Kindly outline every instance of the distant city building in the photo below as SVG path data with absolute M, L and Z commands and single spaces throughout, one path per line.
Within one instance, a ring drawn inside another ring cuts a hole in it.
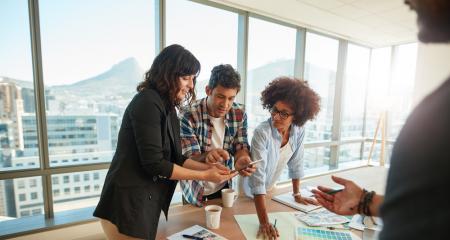
M 86 104 L 77 104 L 73 95 L 62 96 L 57 102 L 51 90 L 46 90 L 46 121 L 50 162 L 51 167 L 85 164 L 111 161 L 117 144 L 118 126 L 120 120 L 117 114 L 120 110 L 113 104 L 102 103 L 101 107 L 107 111 L 113 108 L 115 113 L 102 113 L 96 110 L 95 101 L 85 99 Z M 8 78 L 0 77 L 0 169 L 6 170 L 26 168 L 36 168 L 40 167 L 34 92 L 31 83 Z M 94 205 L 93 201 L 98 197 L 101 191 L 106 170 L 52 175 L 52 187 L 54 206 L 55 211 L 74 209 L 73 201 L 76 200 L 77 207 L 85 207 Z M 15 218 L 42 214 L 44 211 L 43 207 L 42 184 L 41 177 L 23 178 L 0 180 L 0 221 Z M 78 114 L 67 114 L 66 107 L 68 102 L 72 107 L 70 112 Z
M 59 166 L 111 161 L 117 142 L 118 124 L 116 115 L 108 114 L 97 114 L 99 115 L 69 116 L 57 116 L 53 115 L 47 116 L 47 128 L 50 162 L 51 167 Z M 52 175 L 52 188 L 55 211 L 68 209 L 74 205 L 70 201 L 77 199 L 77 206 L 92 204 L 92 199 L 100 195 L 106 171 L 99 171 Z M 40 177 L 32 177 L 12 180 L 4 192 L 10 194 L 4 194 L 6 211 L 10 217 L 21 217 L 35 215 L 43 213 L 42 181 Z M 11 167 L 18 168 L 35 168 L 39 167 L 38 147 L 36 125 L 36 118 L 34 114 L 24 114 L 22 118 L 23 123 L 24 149 L 19 156 L 13 156 Z
M 21 117 L 23 113 L 23 101 L 20 87 L 13 83 L 8 81 L 9 79 L 4 78 L 0 78 L 0 123 L 7 123 L 9 130 L 14 137 L 10 145 L 17 149 L 22 149 L 23 147 L 22 127 L 22 121 Z

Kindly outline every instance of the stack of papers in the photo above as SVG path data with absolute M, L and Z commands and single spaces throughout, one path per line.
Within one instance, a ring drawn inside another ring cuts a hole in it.
M 307 204 L 309 205 L 307 205 L 296 202 L 293 196 L 292 197 L 292 192 L 289 192 L 284 194 L 274 196 L 272 199 L 276 201 L 291 207 L 295 209 L 299 210 L 303 212 L 309 212 L 322 207 L 319 205 Z M 304 195 L 302 191 L 307 191 L 302 189 L 301 193 L 303 197 L 304 196 L 309 196 L 305 193 Z
M 343 216 L 335 214 L 336 213 L 331 212 L 326 209 L 319 209 L 319 210 L 308 213 L 307 214 L 303 213 L 299 213 L 295 214 L 295 217 L 309 226 L 330 226 L 334 225 L 343 224 L 349 222 L 349 219 Z
M 195 225 L 182 231 L 174 234 L 168 237 L 167 239 L 170 240 L 184 240 L 189 239 L 185 237 L 183 237 L 183 235 L 187 235 L 191 236 L 188 238 L 193 239 L 212 240 L 227 240 L 227 239 L 221 236 L 216 233 L 209 231 L 209 230 L 198 225 Z
M 365 229 L 369 229 L 377 231 L 381 231 L 383 224 L 381 219 L 377 217 L 364 216 L 357 214 L 358 215 L 354 215 L 350 222 L 349 227 L 362 231 Z

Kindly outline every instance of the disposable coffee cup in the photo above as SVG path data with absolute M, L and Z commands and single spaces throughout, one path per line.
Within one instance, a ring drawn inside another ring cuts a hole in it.
M 212 229 L 218 229 L 220 226 L 220 217 L 222 209 L 223 208 L 217 205 L 210 205 L 205 207 L 206 224 L 207 228 Z
M 224 207 L 228 208 L 233 206 L 234 201 L 236 200 L 237 196 L 236 192 L 232 189 L 231 189 L 226 188 L 221 190 L 222 201 L 223 207 Z

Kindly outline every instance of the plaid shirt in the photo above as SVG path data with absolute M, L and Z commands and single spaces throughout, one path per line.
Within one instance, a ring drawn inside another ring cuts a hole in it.
M 181 114 L 181 142 L 183 155 L 187 157 L 198 155 L 212 150 L 211 142 L 213 126 L 208 115 L 206 102 L 207 98 L 204 98 L 194 103 L 193 105 Z M 249 146 L 247 138 L 247 117 L 240 104 L 234 103 L 225 117 L 225 133 L 223 145 L 223 149 L 228 151 L 231 157 L 240 149 L 245 149 L 249 150 Z M 202 181 L 192 180 L 181 180 L 180 182 L 185 200 L 192 204 L 200 207 L 203 205 L 202 201 L 204 189 Z M 233 162 L 231 158 L 225 161 L 226 166 L 231 169 L 233 168 Z

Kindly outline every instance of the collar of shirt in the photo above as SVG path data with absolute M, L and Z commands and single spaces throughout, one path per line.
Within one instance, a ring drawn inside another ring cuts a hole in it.
M 200 100 L 200 109 L 202 117 L 204 122 L 207 122 L 210 127 L 212 125 L 210 119 L 210 117 L 208 113 L 207 102 L 208 97 L 206 97 Z M 227 112 L 224 118 L 225 129 L 226 128 L 228 128 L 228 119 L 230 119 L 230 113 L 228 113 L 232 110 L 230 109 L 231 110 Z

